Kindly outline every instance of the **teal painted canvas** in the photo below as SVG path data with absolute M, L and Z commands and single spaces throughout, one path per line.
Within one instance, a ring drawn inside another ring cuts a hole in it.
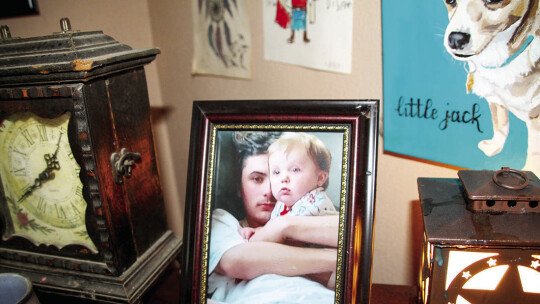
M 502 149 L 498 154 L 488 156 L 477 146 L 480 141 L 493 138 L 493 125 L 489 106 L 487 100 L 472 92 L 467 92 L 467 82 L 470 66 L 464 61 L 454 59 L 444 46 L 445 31 L 449 21 L 447 8 L 443 0 L 423 1 L 410 1 L 382 0 L 383 62 L 383 117 L 384 147 L 386 151 L 459 167 L 477 170 L 497 170 L 504 166 L 520 170 L 524 167 L 527 156 L 527 127 L 523 120 L 519 119 L 510 111 L 509 116 L 509 133 Z

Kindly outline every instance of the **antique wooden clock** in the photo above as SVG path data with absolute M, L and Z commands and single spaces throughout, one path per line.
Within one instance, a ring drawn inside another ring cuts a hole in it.
M 8 28 L 2 25 L 0 45 L 0 272 L 18 272 L 30 278 L 37 290 L 112 302 L 137 302 L 170 262 L 179 255 L 181 241 L 168 230 L 152 132 L 144 65 L 154 60 L 160 50 L 154 48 L 135 50 L 98 31 L 82 32 L 71 30 L 68 19 L 61 19 L 61 31 L 45 37 L 12 38 Z

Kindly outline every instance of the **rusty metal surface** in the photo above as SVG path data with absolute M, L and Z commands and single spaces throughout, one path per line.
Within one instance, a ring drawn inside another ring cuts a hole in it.
M 475 212 L 487 212 L 491 213 L 506 212 L 521 213 L 540 212 L 540 207 L 538 202 L 540 201 L 540 181 L 532 171 L 520 171 L 504 167 L 498 171 L 491 171 L 485 170 L 477 171 L 463 170 L 458 172 L 458 175 L 463 184 L 468 203 L 468 208 Z
M 522 171 L 529 179 L 529 184 L 523 189 L 514 190 L 505 188 L 497 185 L 493 180 L 493 175 L 497 172 L 484 170 L 477 171 L 469 170 L 463 170 L 458 172 L 458 176 L 462 181 L 468 197 L 475 200 L 540 200 L 540 181 L 532 171 Z
M 469 211 L 466 207 L 467 203 L 462 182 L 458 179 L 438 178 L 418 178 L 418 185 L 424 220 L 424 227 L 427 239 L 431 243 L 440 245 L 465 246 L 507 246 L 540 247 L 540 213 L 502 213 L 498 214 L 476 213 Z

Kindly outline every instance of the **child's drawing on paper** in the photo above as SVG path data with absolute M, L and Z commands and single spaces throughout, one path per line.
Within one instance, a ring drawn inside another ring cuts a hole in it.
M 277 0 L 276 7 L 276 22 L 283 28 L 291 28 L 291 35 L 287 40 L 289 43 L 293 43 L 295 39 L 295 32 L 303 32 L 303 40 L 306 44 L 311 41 L 308 37 L 307 24 L 308 15 L 309 17 L 310 23 L 315 23 L 315 7 L 313 4 L 313 0 L 310 1 L 306 0 Z M 308 1 L 310 5 L 308 9 Z
M 265 41 L 265 59 L 283 62 L 323 70 L 345 73 L 350 73 L 351 65 L 352 41 L 352 0 L 263 0 L 263 10 Z M 335 35 L 337 31 L 341 35 Z
M 193 0 L 194 32 L 194 41 L 195 49 L 193 65 L 193 73 L 206 74 L 246 78 L 250 78 L 250 34 L 246 9 L 246 0 Z

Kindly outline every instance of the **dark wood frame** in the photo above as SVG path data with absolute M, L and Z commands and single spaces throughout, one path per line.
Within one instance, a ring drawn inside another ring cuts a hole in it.
M 186 193 L 182 267 L 181 272 L 181 303 L 195 303 L 204 302 L 206 298 L 201 291 L 202 284 L 206 284 L 206 271 L 207 263 L 203 259 L 208 244 L 210 209 L 207 203 L 208 179 L 211 158 L 210 156 L 212 133 L 216 126 L 231 125 L 262 125 L 281 126 L 285 129 L 306 126 L 335 126 L 346 127 L 348 131 L 348 155 L 344 156 L 344 162 L 347 166 L 345 189 L 343 212 L 340 217 L 340 226 L 338 250 L 338 280 L 341 284 L 336 283 L 336 303 L 368 303 L 370 298 L 373 239 L 373 227 L 375 196 L 379 102 L 375 100 L 246 100 L 242 101 L 195 101 L 193 105 L 187 189 Z

